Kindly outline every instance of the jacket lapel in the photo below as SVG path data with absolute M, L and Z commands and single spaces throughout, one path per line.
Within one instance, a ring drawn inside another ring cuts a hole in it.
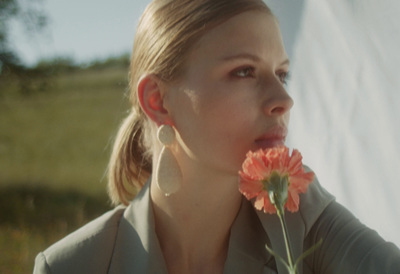
M 254 274 L 261 273 L 276 273 L 275 269 L 276 269 L 274 258 L 269 254 L 265 248 L 265 244 L 269 244 L 269 240 L 250 202 L 243 198 L 240 210 L 232 226 L 229 245 L 229 249 L 226 262 L 225 264 L 224 273 L 228 274 L 235 273 L 250 273 Z
M 167 271 L 162 253 L 158 243 L 157 237 L 155 231 L 154 218 L 152 212 L 152 208 L 150 200 L 149 183 L 146 183 L 140 192 L 126 209 L 120 222 L 112 259 L 110 266 L 109 273 L 127 274 L 130 273 L 167 273 Z

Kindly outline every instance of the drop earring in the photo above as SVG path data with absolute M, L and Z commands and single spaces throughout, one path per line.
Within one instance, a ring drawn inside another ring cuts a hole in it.
M 169 146 L 174 142 L 175 138 L 175 132 L 173 128 L 169 125 L 162 125 L 158 130 L 157 137 L 160 142 L 163 146 L 161 152 L 159 156 L 156 173 L 156 182 L 160 190 L 167 196 L 176 192 L 179 190 L 182 184 L 182 173 L 177 161 L 171 150 L 168 146 Z

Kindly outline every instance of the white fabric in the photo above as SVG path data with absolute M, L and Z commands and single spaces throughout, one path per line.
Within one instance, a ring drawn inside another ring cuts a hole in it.
M 295 102 L 292 112 L 289 141 L 289 146 L 298 148 L 304 156 L 304 162 L 315 171 L 322 185 L 333 194 L 364 223 L 379 232 L 382 237 L 400 246 L 400 199 L 396 197 L 400 190 L 400 121 L 400 80 L 397 69 L 400 59 L 400 1 L 392 0 L 337 0 L 333 1 L 319 0 L 266 0 L 279 19 L 285 41 L 292 63 L 292 76 L 288 89 Z

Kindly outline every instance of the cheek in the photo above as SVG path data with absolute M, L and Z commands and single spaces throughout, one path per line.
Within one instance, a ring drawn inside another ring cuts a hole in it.
M 203 115 L 208 115 L 211 119 L 220 120 L 227 122 L 234 120 L 237 121 L 243 120 L 251 112 L 257 108 L 255 104 L 255 97 L 251 95 L 252 93 L 244 88 L 240 88 L 236 85 L 228 85 L 222 82 L 204 88 L 202 93 L 198 97 L 198 105 Z
M 199 109 L 199 100 L 198 96 L 195 91 L 187 89 L 183 90 L 184 89 L 175 89 L 168 95 L 168 99 L 167 104 L 168 105 L 167 110 L 169 115 L 173 121 L 175 126 L 178 130 L 185 127 L 190 126 L 190 121 L 194 116 L 198 115 Z
M 176 112 L 176 126 L 181 135 L 183 141 L 190 150 L 204 150 L 205 147 L 213 149 L 217 151 L 232 149 L 233 144 L 243 143 L 251 123 L 251 110 L 244 110 L 242 102 L 226 98 L 210 95 L 207 99 L 201 98 L 197 96 L 193 96 L 189 99 L 185 100 Z
M 219 103 L 214 102 L 211 107 L 205 108 L 200 119 L 202 122 L 202 127 L 205 129 L 199 134 L 204 134 L 202 141 L 207 142 L 209 146 L 214 148 L 215 152 L 221 153 L 233 160 L 235 159 L 241 162 L 245 154 L 250 148 L 254 133 L 254 127 L 257 117 L 255 109 L 248 108 L 248 104 L 242 101 L 238 101 L 226 98 L 217 102 Z
M 198 102 L 199 118 L 202 122 L 204 127 L 212 131 L 216 134 L 221 134 L 224 138 L 229 140 L 237 138 L 242 139 L 244 134 L 252 125 L 257 118 L 259 107 L 256 98 L 253 93 L 245 89 L 223 83 L 218 83 L 203 90 L 203 92 L 198 98 Z
M 257 118 L 257 113 L 258 107 L 255 99 L 246 92 L 226 88 L 226 86 L 215 84 L 198 86 L 195 89 L 189 89 L 181 90 L 170 98 L 174 101 L 171 109 L 175 125 L 181 136 L 182 140 L 186 147 L 194 153 L 198 153 L 202 154 L 205 150 L 217 157 L 216 153 L 229 154 L 229 156 L 245 155 L 248 149 L 251 132 L 251 128 Z

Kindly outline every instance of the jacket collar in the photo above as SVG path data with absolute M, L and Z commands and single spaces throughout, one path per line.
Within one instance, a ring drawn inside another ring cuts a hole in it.
M 228 252 L 224 273 L 276 273 L 276 267 L 279 273 L 286 273 L 286 269 L 279 261 L 274 259 L 265 249 L 265 244 L 267 244 L 282 257 L 286 259 L 286 251 L 284 245 L 281 227 L 277 216 L 255 211 L 250 202 L 243 198 L 240 210 L 232 226 Z M 165 261 L 156 235 L 154 218 L 148 182 L 136 197 L 126 209 L 120 222 L 110 266 L 109 273 L 167 273 Z M 287 213 L 285 217 L 289 228 L 290 237 L 293 249 L 293 254 L 295 259 L 299 257 L 303 251 L 303 242 L 311 227 L 325 208 L 334 198 L 320 186 L 316 179 L 310 186 L 306 194 L 302 195 L 299 212 L 293 214 Z M 300 264 L 300 274 L 302 268 Z
M 110 266 L 108 273 L 167 273 L 167 269 L 159 243 L 155 231 L 155 224 L 148 182 L 126 209 L 120 221 L 113 253 Z M 273 270 L 274 266 L 274 260 L 266 251 L 264 247 L 265 243 L 269 243 L 268 238 L 263 229 L 251 205 L 247 200 L 243 199 L 241 207 L 232 227 L 227 258 L 225 265 L 224 273 L 234 274 L 235 273 L 277 273 Z
M 148 182 L 126 209 L 120 221 L 119 228 L 117 234 L 113 255 L 110 266 L 109 273 L 119 273 L 123 274 L 134 273 L 167 273 L 167 271 L 161 250 L 156 235 L 155 228 L 152 205 L 150 199 L 149 182 Z
M 224 273 L 276 273 L 275 259 L 269 254 L 265 248 L 265 244 L 270 245 L 270 241 L 261 224 L 253 207 L 250 202 L 243 198 L 241 207 L 235 220 L 232 226 L 231 231 L 228 254 L 225 266 Z

